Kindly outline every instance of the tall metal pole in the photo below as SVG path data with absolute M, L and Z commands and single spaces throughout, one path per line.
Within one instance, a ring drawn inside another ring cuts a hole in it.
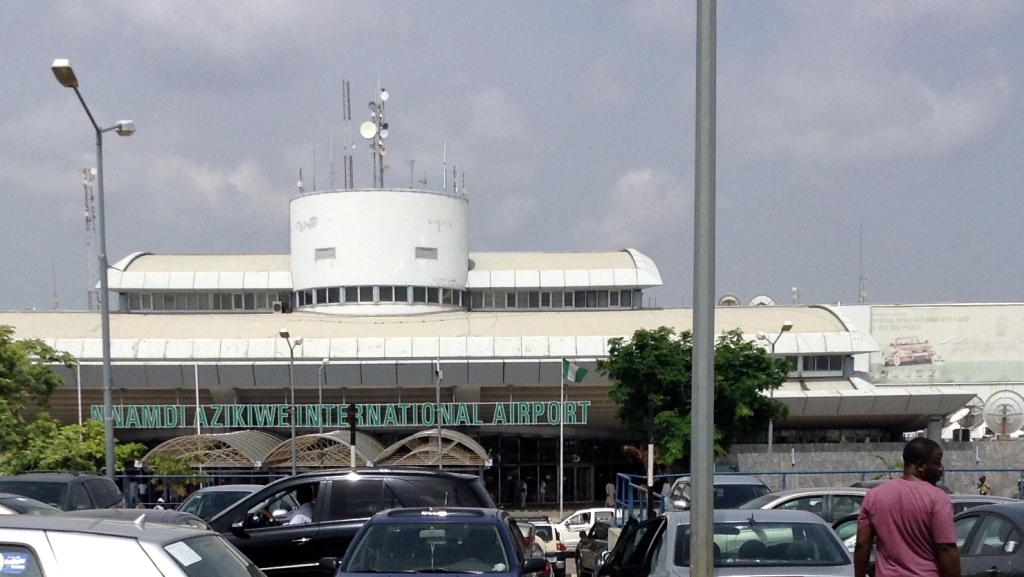
M 296 430 L 296 418 L 295 391 L 293 374 L 294 364 L 294 344 L 293 346 L 290 336 L 287 340 L 290 354 L 289 367 L 290 397 L 290 423 L 291 429 L 290 433 L 291 449 L 291 473 L 293 477 L 297 472 L 297 453 Z
M 439 469 L 443 469 L 443 455 L 442 432 L 441 390 L 441 382 L 443 378 L 443 374 L 440 365 L 439 358 L 436 363 L 436 399 L 437 407 L 436 411 L 437 431 L 438 445 L 437 443 L 438 459 L 438 465 Z
M 691 576 L 696 577 L 711 577 L 713 570 L 713 519 L 714 341 L 715 238 L 716 60 L 716 0 L 698 0 L 697 5 L 695 186 L 693 351 L 691 480 L 692 484 L 691 515 Z
M 558 473 L 558 490 L 559 512 L 559 521 L 563 520 L 564 514 L 564 432 L 565 404 L 564 360 L 560 369 L 560 401 L 559 408 L 560 412 L 559 423 L 559 450 Z
M 322 395 L 323 385 L 326 381 L 326 367 L 329 363 L 329 358 L 323 358 L 318 375 L 318 415 L 319 433 L 323 435 L 323 400 Z

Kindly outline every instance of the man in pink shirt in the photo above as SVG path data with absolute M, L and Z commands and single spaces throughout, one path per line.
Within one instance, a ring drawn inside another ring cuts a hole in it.
M 909 441 L 902 452 L 905 467 L 903 476 L 882 484 L 867 493 L 859 514 L 857 540 L 854 556 L 855 577 L 863 577 L 867 574 L 872 546 L 877 541 L 875 577 L 960 577 L 960 561 L 950 499 L 945 492 L 934 485 L 940 480 L 944 469 L 942 463 L 943 452 L 936 442 L 920 437 Z

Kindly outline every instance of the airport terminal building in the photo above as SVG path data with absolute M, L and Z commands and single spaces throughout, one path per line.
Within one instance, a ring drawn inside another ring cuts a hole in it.
M 346 442 L 351 418 L 367 447 L 403 446 L 404 455 L 425 454 L 435 445 L 439 415 L 445 451 L 470 448 L 480 458 L 486 485 L 504 502 L 507 479 L 522 478 L 530 484 L 530 501 L 555 501 L 560 426 L 565 428 L 566 501 L 593 501 L 613 473 L 635 469 L 620 447 L 644 432 L 624 430 L 607 395 L 609 383 L 594 370 L 596 361 L 608 355 L 607 339 L 665 325 L 681 331 L 692 327 L 692 309 L 645 309 L 643 292 L 662 283 L 656 263 L 637 250 L 560 253 L 479 253 L 469 251 L 467 198 L 458 193 L 405 189 L 363 189 L 307 193 L 291 200 L 289 253 L 268 255 L 160 255 L 136 252 L 110 267 L 110 294 L 118 299 L 111 317 L 112 374 L 117 438 L 155 444 L 188 435 L 257 431 L 265 437 L 287 440 L 292 423 L 291 394 L 295 395 L 294 423 L 300 436 Z M 923 354 L 911 340 L 946 327 L 974 327 L 981 336 L 980 323 L 1007 317 L 1002 338 L 1024 340 L 1024 306 L 975 304 L 975 309 L 862 306 L 722 306 L 716 310 L 716 332 L 738 328 L 753 341 L 759 332 L 775 337 L 787 321 L 793 325 L 774 344 L 775 355 L 790 358 L 796 370 L 775 397 L 790 406 L 790 418 L 776 425 L 775 442 L 824 442 L 888 440 L 904 431 L 958 425 L 948 420 L 977 396 L 1017 388 L 1024 375 L 1010 370 L 971 380 L 992 359 L 968 335 L 943 354 L 937 335 Z M 100 315 L 94 311 L 0 312 L 0 324 L 15 326 L 17 338 L 39 338 L 79 359 L 79 369 L 65 372 L 67 384 L 52 397 L 52 414 L 68 424 L 102 414 Z M 583 382 L 566 385 L 564 410 L 559 403 L 563 358 L 590 370 Z M 1020 352 L 1002 347 L 999 362 L 1024 367 Z M 979 356 L 953 372 L 959 350 Z M 274 459 L 250 457 L 252 468 L 266 467 Z

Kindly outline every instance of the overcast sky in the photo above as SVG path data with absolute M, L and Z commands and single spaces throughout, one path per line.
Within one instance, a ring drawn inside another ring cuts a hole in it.
M 102 126 L 132 118 L 139 131 L 128 140 L 109 133 L 104 137 L 108 250 L 111 263 L 136 250 L 163 253 L 288 253 L 288 203 L 302 167 L 306 189 L 331 187 L 329 143 L 333 130 L 336 186 L 341 186 L 343 143 L 354 140 L 355 185 L 372 185 L 370 151 L 342 120 L 342 80 L 351 82 L 353 128 L 365 120 L 379 82 L 389 90 L 388 186 L 409 187 L 411 178 L 439 190 L 443 140 L 449 164 L 464 173 L 470 201 L 471 251 L 639 249 L 657 261 L 666 286 L 647 292 L 661 306 L 692 305 L 695 1 L 280 2 L 259 0 L 199 2 L 177 0 L 72 2 L 37 0 L 4 4 L 0 37 L 0 309 L 52 308 L 55 284 L 62 309 L 85 309 L 88 266 L 80 168 L 95 165 L 94 133 L 72 90 L 60 86 L 49 69 L 54 58 L 70 58 L 88 104 Z M 1024 286 L 1024 41 L 1024 3 L 1011 1 L 720 1 L 718 5 L 717 290 L 748 300 L 761 293 L 787 304 L 796 285 L 802 303 L 856 302 L 861 248 L 869 303 L 1022 301 Z

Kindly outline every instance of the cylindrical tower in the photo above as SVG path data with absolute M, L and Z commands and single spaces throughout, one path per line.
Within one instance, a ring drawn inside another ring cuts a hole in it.
M 468 271 L 468 200 L 461 195 L 442 192 L 406 189 L 362 189 L 310 193 L 293 198 L 290 204 L 291 267 L 294 292 L 293 305 L 299 309 L 338 314 L 407 314 L 468 307 L 468 294 L 464 295 Z

